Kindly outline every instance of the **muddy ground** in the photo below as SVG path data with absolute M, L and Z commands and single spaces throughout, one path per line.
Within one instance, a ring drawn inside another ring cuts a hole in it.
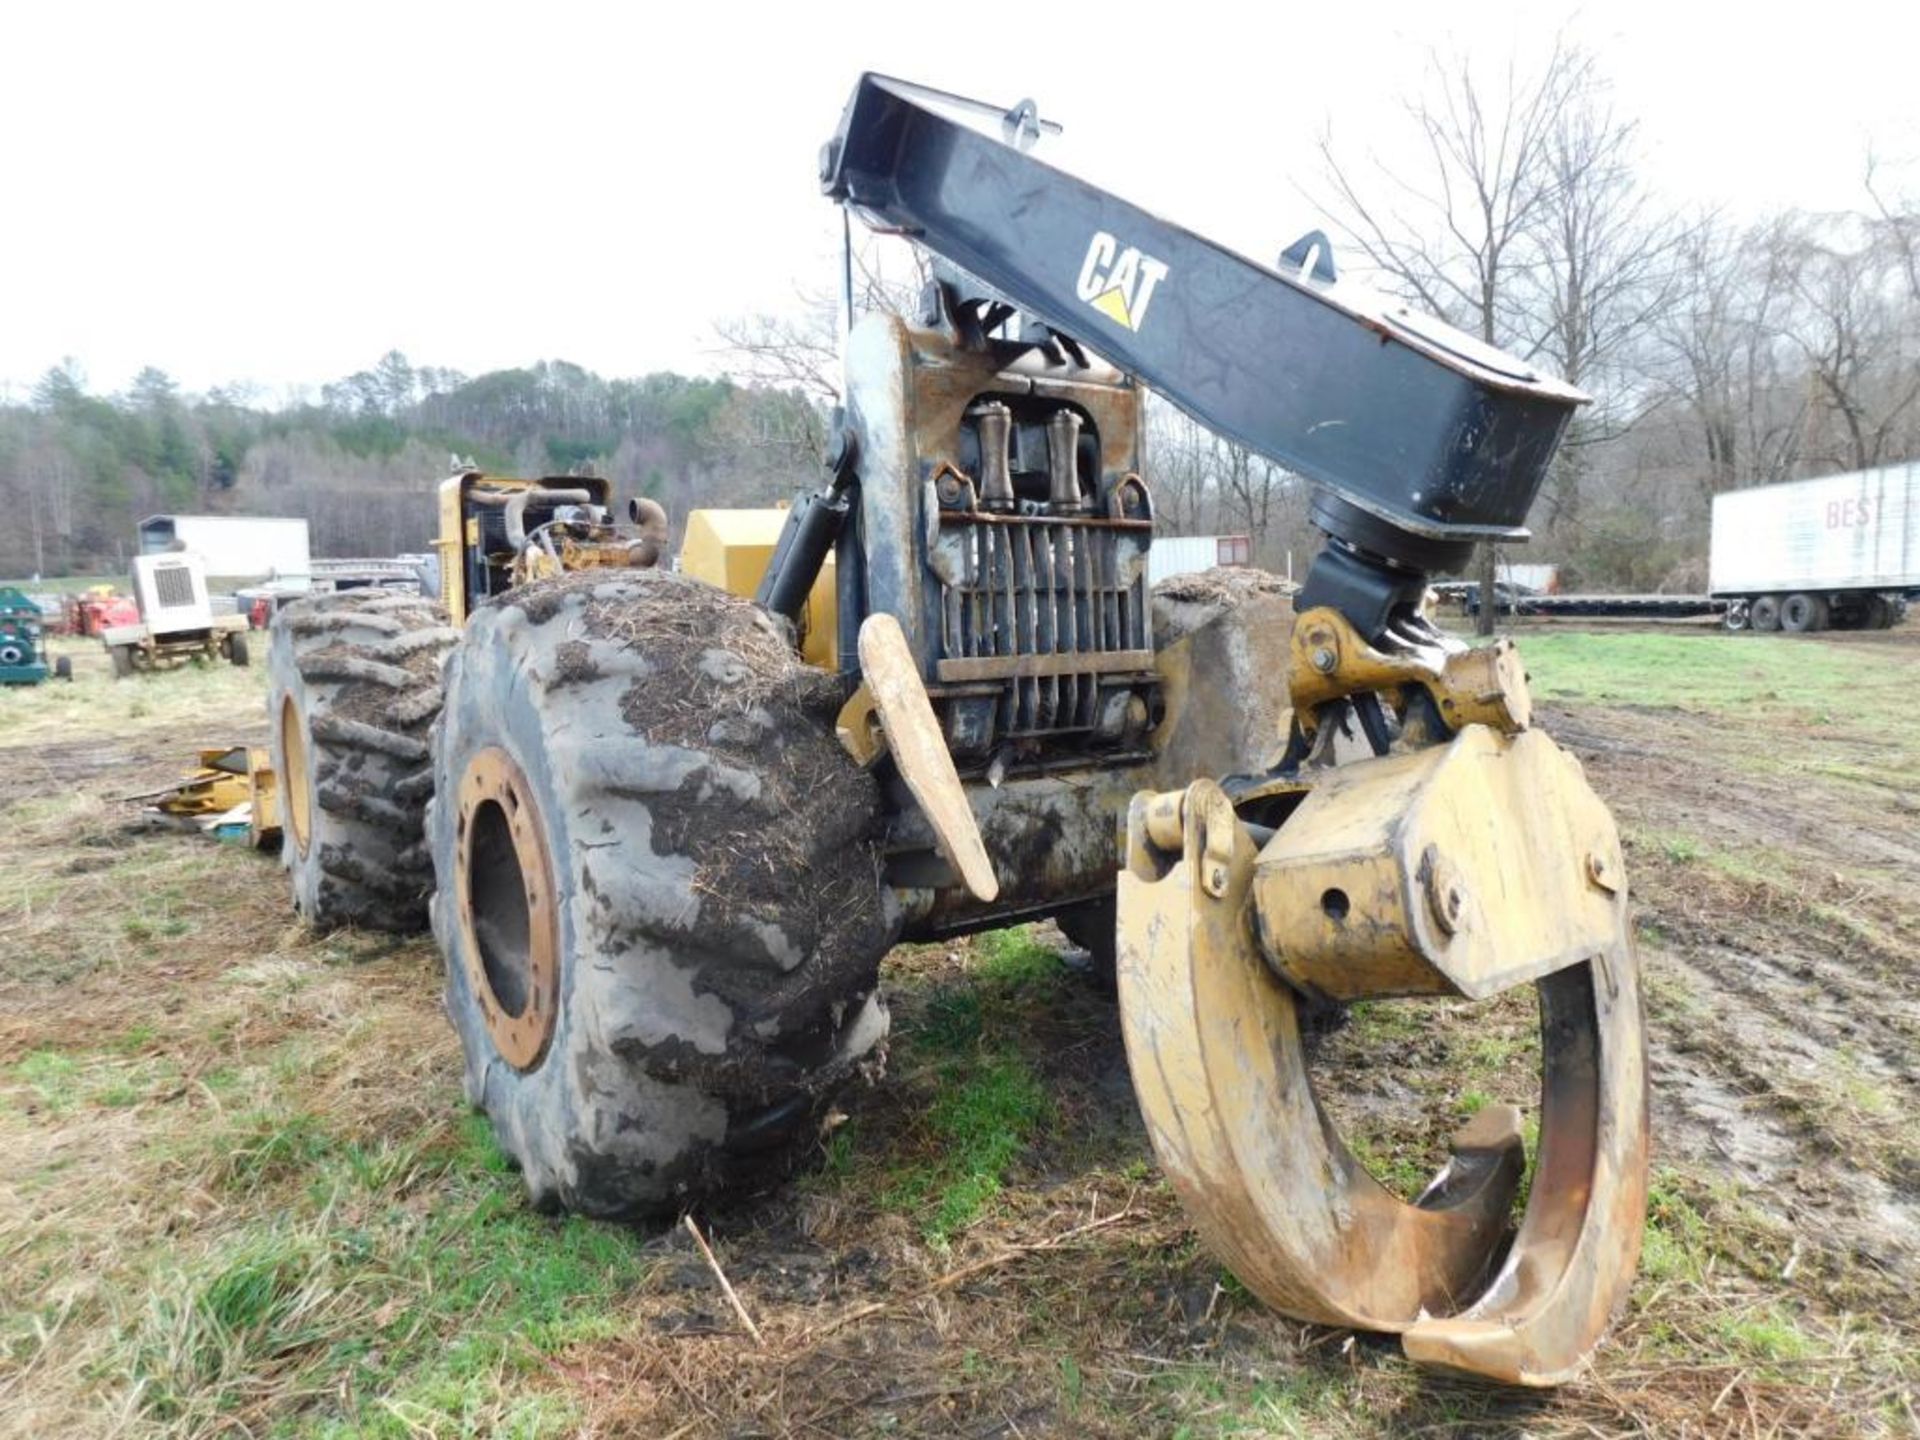
M 1549 1395 L 1517 1395 L 1414 1371 L 1388 1343 L 1284 1320 L 1257 1305 L 1194 1241 L 1143 1142 L 1110 1001 L 1075 973 L 1050 927 L 898 952 L 887 962 L 896 1033 L 886 1078 L 844 1106 L 808 1174 L 778 1191 L 694 1217 L 760 1337 L 751 1336 L 686 1229 L 619 1227 L 533 1216 L 482 1125 L 464 1112 L 430 944 L 356 935 L 319 940 L 294 929 L 272 859 L 146 826 L 112 798 L 164 781 L 197 743 L 264 738 L 256 675 L 160 676 L 135 693 L 85 669 L 69 697 L 0 697 L 0 859 L 11 878 L 0 912 L 0 1433 L 171 1435 L 1762 1435 L 1915 1433 L 1920 1367 L 1920 888 L 1919 626 L 1888 636 L 1805 640 L 1557 627 L 1518 631 L 1551 730 L 1578 754 L 1624 827 L 1649 994 L 1656 1158 L 1649 1242 L 1632 1307 L 1585 1380 Z M 1479 1011 L 1399 1004 L 1363 1007 L 1325 1040 L 1315 1070 L 1388 1184 L 1417 1186 L 1439 1137 L 1476 1105 L 1532 1094 L 1531 1003 Z

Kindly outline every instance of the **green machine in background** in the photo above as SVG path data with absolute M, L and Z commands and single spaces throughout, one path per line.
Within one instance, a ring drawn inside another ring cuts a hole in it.
M 18 588 L 0 587 L 0 684 L 36 684 L 45 680 L 50 672 L 45 653 L 42 615 L 37 605 Z M 50 670 L 59 678 L 71 680 L 71 661 L 62 656 Z

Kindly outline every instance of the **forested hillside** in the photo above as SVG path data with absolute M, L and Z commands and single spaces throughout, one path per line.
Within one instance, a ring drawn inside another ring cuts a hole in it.
M 499 472 L 530 475 L 590 471 L 613 480 L 619 495 L 651 495 L 679 516 L 694 504 L 764 503 L 789 496 L 816 475 L 822 422 L 820 406 L 794 390 L 667 373 L 612 381 L 559 360 L 472 377 L 412 363 L 396 351 L 369 369 L 323 387 L 318 401 L 271 408 L 235 393 L 184 394 L 161 370 L 147 369 L 123 395 L 93 395 L 72 361 L 45 373 L 26 403 L 0 408 L 0 504 L 12 521 L 0 530 L 0 575 L 63 575 L 119 571 L 133 546 L 136 521 L 160 511 L 298 515 L 310 520 L 316 555 L 382 555 L 423 548 L 432 532 L 431 490 L 456 454 Z
M 1920 195 L 1866 177 L 1859 211 L 1819 214 L 1788 212 L 1744 225 L 1669 209 L 1642 189 L 1631 166 L 1633 129 L 1610 116 L 1596 78 L 1571 54 L 1536 84 L 1500 97 L 1512 124 L 1533 127 L 1522 160 L 1502 158 L 1487 136 L 1465 133 L 1432 178 L 1425 214 L 1380 216 L 1362 202 L 1388 181 L 1325 156 L 1328 213 L 1347 216 L 1341 251 L 1369 281 L 1586 388 L 1595 402 L 1577 418 L 1531 518 L 1539 539 L 1520 558 L 1558 563 L 1570 587 L 1686 591 L 1705 586 L 1709 502 L 1720 491 L 1920 458 Z M 798 313 L 718 322 L 734 378 L 660 374 L 610 380 L 560 360 L 470 377 L 389 353 L 371 368 L 322 387 L 317 398 L 269 406 L 247 392 L 184 393 L 160 370 L 144 370 L 122 394 L 93 394 L 73 361 L 47 371 L 22 402 L 0 405 L 0 575 L 118 572 L 145 514 L 187 510 L 308 517 L 317 555 L 381 555 L 422 548 L 432 529 L 430 490 L 455 454 L 510 475 L 592 472 L 664 504 L 676 521 L 696 505 L 767 504 L 817 482 L 827 414 L 840 397 L 836 306 L 827 299 Z M 1259 564 L 1302 566 L 1314 550 L 1306 482 L 1159 403 L 1149 407 L 1143 468 L 1172 534 L 1246 533 Z M 910 307 L 912 287 L 872 285 L 867 307 Z M 1444 129 L 1444 93 L 1421 112 Z

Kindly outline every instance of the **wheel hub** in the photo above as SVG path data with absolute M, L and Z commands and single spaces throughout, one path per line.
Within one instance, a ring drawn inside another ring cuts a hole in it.
M 471 758 L 459 786 L 456 843 L 457 905 L 466 975 L 492 1040 L 501 1057 L 518 1070 L 531 1070 L 543 1062 L 557 1019 L 559 936 L 555 891 L 543 820 L 523 772 L 505 750 L 491 746 Z
M 312 806 L 311 781 L 305 738 L 305 728 L 293 696 L 287 695 L 282 698 L 278 724 L 281 747 L 281 770 L 287 825 L 292 834 L 299 854 L 304 857 L 308 852 L 310 842 Z

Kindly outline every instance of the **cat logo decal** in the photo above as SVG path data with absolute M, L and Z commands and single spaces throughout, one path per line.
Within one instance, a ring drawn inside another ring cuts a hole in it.
M 1170 273 L 1167 265 L 1132 246 L 1124 246 L 1110 233 L 1101 231 L 1094 233 L 1078 276 L 1077 291 L 1079 298 L 1120 326 L 1138 333 L 1144 322 L 1157 285 Z

